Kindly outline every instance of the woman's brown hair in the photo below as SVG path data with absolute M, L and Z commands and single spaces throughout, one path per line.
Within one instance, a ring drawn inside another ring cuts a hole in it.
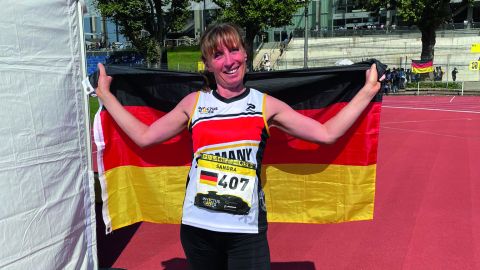
M 233 24 L 229 23 L 216 23 L 209 26 L 206 30 L 201 36 L 200 43 L 201 57 L 204 63 L 212 56 L 220 45 L 224 45 L 226 47 L 230 49 L 235 48 L 241 48 L 246 50 L 245 43 L 241 35 L 241 31 L 239 27 Z M 216 84 L 214 76 L 209 72 L 206 69 L 202 75 L 203 75 L 205 82 L 204 87 L 201 89 L 204 91 L 209 91 L 216 88 Z
M 201 37 L 200 42 L 200 47 L 202 56 L 202 60 L 205 62 L 213 55 L 219 45 L 223 45 L 230 49 L 235 48 L 241 48 L 246 50 L 244 41 L 241 35 L 241 30 L 236 25 L 229 23 L 217 23 L 208 27 Z

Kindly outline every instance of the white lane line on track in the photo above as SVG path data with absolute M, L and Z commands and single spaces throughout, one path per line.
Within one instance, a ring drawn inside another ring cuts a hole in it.
M 413 107 L 409 107 L 393 106 L 383 105 L 382 108 L 386 108 L 401 109 L 421 110 L 435 111 L 452 112 L 465 113 L 469 113 L 480 114 L 480 111 L 476 111 L 460 110 L 439 109 L 435 108 L 429 108 Z
M 410 132 L 426 134 L 431 135 L 441 136 L 455 138 L 459 138 L 463 139 L 467 138 L 464 136 L 460 136 L 445 134 L 432 132 L 415 130 L 399 128 L 387 127 L 383 127 L 381 128 L 393 130 Z
M 453 96 L 450 100 L 449 102 L 451 103 L 455 98 L 457 96 Z
M 408 123 L 420 123 L 431 122 L 435 122 L 440 121 L 438 122 L 453 121 L 464 121 L 462 120 L 470 121 L 474 119 L 470 118 L 453 118 L 451 119 L 445 119 L 421 120 L 400 121 L 385 122 L 382 124 L 389 124 Z

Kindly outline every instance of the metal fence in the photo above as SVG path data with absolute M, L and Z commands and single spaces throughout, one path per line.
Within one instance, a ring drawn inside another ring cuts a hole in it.
M 476 85 L 472 87 L 467 86 L 473 82 L 469 82 L 461 81 L 463 82 L 447 83 L 437 83 L 437 85 L 434 85 L 430 82 L 422 82 L 410 83 L 404 88 L 400 89 L 395 92 L 389 91 L 386 90 L 385 86 L 381 86 L 386 95 L 434 95 L 467 96 L 480 96 L 480 85 Z
M 359 36 L 392 35 L 390 34 L 403 35 L 418 34 L 420 31 L 417 26 L 391 26 L 381 27 L 377 25 L 375 26 L 371 25 L 357 28 L 355 29 L 336 28 L 332 29 L 325 28 L 321 29 L 312 29 L 308 32 L 308 36 L 313 38 L 336 37 Z M 468 25 L 461 23 L 451 23 L 443 25 L 437 29 L 437 33 L 456 36 L 457 35 L 478 35 L 480 28 L 480 22 L 475 22 Z M 292 36 L 295 38 L 303 38 L 305 35 L 305 30 L 301 28 L 292 30 Z

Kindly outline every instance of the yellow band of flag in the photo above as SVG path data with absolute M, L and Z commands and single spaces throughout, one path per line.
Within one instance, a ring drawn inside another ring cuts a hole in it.
M 268 220 L 272 222 L 317 223 L 327 223 L 358 220 L 367 220 L 373 218 L 375 186 L 376 165 L 362 166 L 339 165 L 303 164 L 290 164 L 288 165 L 267 165 L 262 167 L 262 185 L 265 190 Z M 123 166 L 108 170 L 105 174 L 105 179 L 108 186 L 108 205 L 104 206 L 110 215 L 110 223 L 113 230 L 141 221 L 146 221 L 158 223 L 179 223 L 181 219 L 182 208 L 185 191 L 185 179 L 189 170 L 188 166 L 170 167 L 147 167 Z
M 216 186 L 217 184 L 217 182 L 214 182 L 207 180 L 200 179 L 200 181 L 199 179 L 200 183 L 212 186 Z
M 429 66 L 431 67 L 419 68 L 413 67 L 412 70 L 413 73 L 426 73 L 433 72 L 434 70 L 433 66 Z

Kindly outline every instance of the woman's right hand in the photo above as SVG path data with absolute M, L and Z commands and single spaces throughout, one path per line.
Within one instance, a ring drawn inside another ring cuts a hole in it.
M 107 95 L 110 93 L 110 86 L 113 78 L 112 77 L 107 75 L 104 65 L 102 63 L 98 63 L 97 65 L 99 72 L 96 94 L 101 100 Z

